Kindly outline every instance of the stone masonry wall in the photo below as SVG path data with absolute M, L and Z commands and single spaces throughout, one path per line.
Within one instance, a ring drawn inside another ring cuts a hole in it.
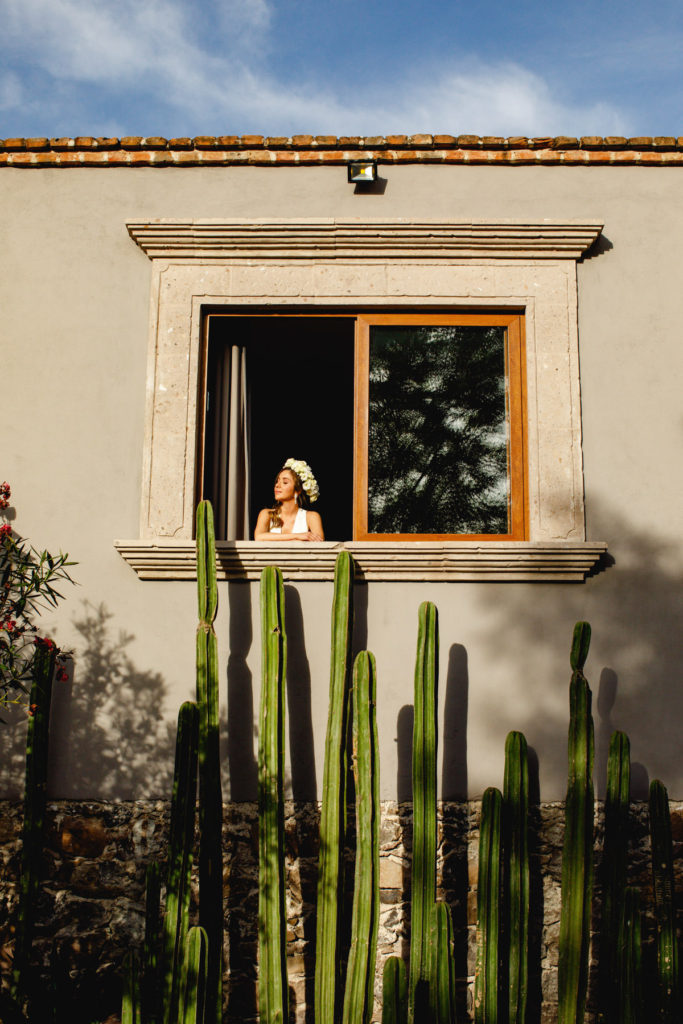
M 168 803 L 160 802 L 107 804 L 78 801 L 49 804 L 44 864 L 34 947 L 37 1003 L 34 1013 L 40 1014 L 40 993 L 51 989 L 68 1008 L 70 1024 L 119 1020 L 121 961 L 128 950 L 141 944 L 144 928 L 144 875 L 147 862 L 165 859 L 168 833 Z M 258 873 L 257 868 L 258 817 L 256 804 L 227 804 L 224 813 L 226 1020 L 246 1024 L 257 1020 L 256 991 Z M 546 804 L 535 810 L 532 822 L 532 892 L 530 1022 L 549 1024 L 557 1017 L 557 947 L 559 932 L 563 804 Z M 287 934 L 292 1022 L 312 1024 L 318 808 L 313 804 L 295 805 L 289 802 L 286 809 Z M 456 966 L 461 1006 L 471 1012 L 476 922 L 477 850 L 480 803 L 440 806 L 438 895 L 449 902 L 454 918 Z M 409 940 L 409 907 L 412 806 L 387 802 L 382 805 L 380 886 L 381 906 L 374 1021 L 381 1020 L 379 1001 L 382 963 L 388 955 L 407 955 Z M 20 850 L 21 805 L 0 803 L 0 964 L 5 985 L 11 963 L 13 917 L 16 910 Z M 633 839 L 629 859 L 630 883 L 641 887 L 648 914 L 645 924 L 646 962 L 651 958 L 652 933 L 649 846 L 646 806 L 633 806 Z M 679 893 L 683 872 L 683 804 L 674 804 L 672 814 Z M 601 848 L 601 817 L 596 814 L 596 849 Z M 594 995 L 596 942 L 589 1001 Z

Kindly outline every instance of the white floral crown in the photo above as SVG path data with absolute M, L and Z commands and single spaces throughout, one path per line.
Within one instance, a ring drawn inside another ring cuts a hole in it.
M 291 458 L 284 463 L 283 469 L 290 469 L 294 471 L 301 481 L 303 489 L 312 504 L 319 498 L 319 490 L 317 482 L 313 475 L 309 465 L 304 461 Z

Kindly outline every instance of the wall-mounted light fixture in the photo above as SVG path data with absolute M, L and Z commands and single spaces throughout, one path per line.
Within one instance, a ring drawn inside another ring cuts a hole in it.
M 352 161 L 347 166 L 348 182 L 355 184 L 369 184 L 374 183 L 377 179 L 377 165 L 376 161 Z

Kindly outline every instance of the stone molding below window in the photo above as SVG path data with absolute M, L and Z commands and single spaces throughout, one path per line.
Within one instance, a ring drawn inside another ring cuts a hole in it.
M 413 258 L 441 256 L 456 257 L 578 259 L 597 238 L 603 227 L 599 221 L 554 223 L 550 221 L 524 224 L 511 222 L 457 223 L 438 221 L 376 221 L 332 219 L 314 219 L 297 221 L 236 220 L 168 221 L 129 222 L 127 226 L 130 236 L 150 258 L 183 258 L 204 259 L 234 257 L 278 258 L 375 256 Z
M 265 543 L 251 541 L 217 542 L 217 573 L 220 580 L 258 580 L 264 566 L 277 564 L 288 581 L 324 581 L 333 580 L 335 560 L 339 551 L 346 548 L 353 555 L 357 568 L 357 579 L 361 581 L 440 582 L 583 582 L 588 574 L 596 570 L 608 548 L 604 542 L 422 542 L 400 543 L 383 542 Z M 194 541 L 160 538 L 155 540 L 121 540 L 113 542 L 119 553 L 142 580 L 196 580 L 196 550 Z

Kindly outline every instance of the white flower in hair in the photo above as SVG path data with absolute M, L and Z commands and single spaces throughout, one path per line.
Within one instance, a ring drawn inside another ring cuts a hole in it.
M 319 496 L 319 489 L 310 467 L 305 461 L 291 458 L 285 462 L 283 469 L 292 469 L 297 475 L 301 481 L 304 490 L 311 503 L 315 502 Z

